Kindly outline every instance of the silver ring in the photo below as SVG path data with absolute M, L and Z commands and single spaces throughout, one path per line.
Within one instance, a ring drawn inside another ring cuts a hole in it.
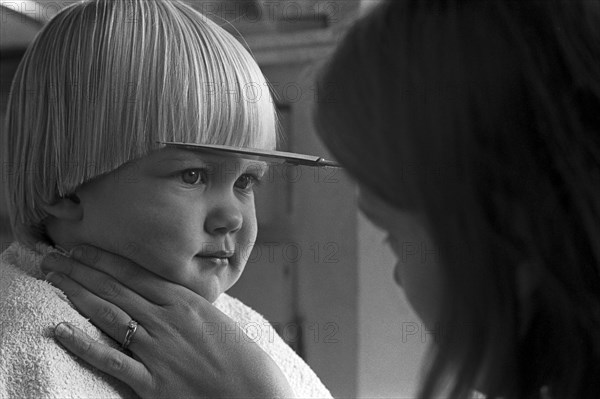
M 128 324 L 128 328 L 122 346 L 123 349 L 127 349 L 130 344 L 137 329 L 138 325 L 138 324 L 134 319 L 130 320 Z

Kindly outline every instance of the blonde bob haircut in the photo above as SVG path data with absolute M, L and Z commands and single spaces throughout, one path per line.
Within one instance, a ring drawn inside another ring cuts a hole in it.
M 256 62 L 236 38 L 193 8 L 179 1 L 147 0 L 88 0 L 68 6 L 48 23 L 27 50 L 14 78 L 7 109 L 5 155 L 10 170 L 6 177 L 13 233 L 20 242 L 31 242 L 44 239 L 43 221 L 47 214 L 42 207 L 74 192 L 84 182 L 115 170 L 122 165 L 162 147 L 157 141 L 176 141 L 271 149 L 276 146 L 277 126 L 275 107 L 269 87 Z

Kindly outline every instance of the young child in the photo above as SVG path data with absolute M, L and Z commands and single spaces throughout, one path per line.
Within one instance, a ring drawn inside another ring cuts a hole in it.
M 69 321 L 103 344 L 119 346 L 75 310 L 60 291 L 43 280 L 40 259 L 57 248 L 68 249 L 84 242 L 133 260 L 159 276 L 198 293 L 242 326 L 249 324 L 262 329 L 257 336 L 258 345 L 277 363 L 298 397 L 332 397 L 311 369 L 291 350 L 260 315 L 224 292 L 237 281 L 247 261 L 249 246 L 256 239 L 257 227 L 252 187 L 263 171 L 261 164 L 165 147 L 158 142 L 208 143 L 274 149 L 276 141 L 276 114 L 266 82 L 254 60 L 236 39 L 189 6 L 176 1 L 130 1 L 86 0 L 62 10 L 39 34 L 26 53 L 14 79 L 6 123 L 7 186 L 15 241 L 2 255 L 0 271 L 0 397 L 135 397 L 135 393 L 121 382 L 94 369 L 55 342 L 52 331 L 57 322 Z

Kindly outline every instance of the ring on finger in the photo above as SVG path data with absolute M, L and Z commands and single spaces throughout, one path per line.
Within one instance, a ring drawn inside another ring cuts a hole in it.
M 128 327 L 122 346 L 123 349 L 127 349 L 131 342 L 137 330 L 138 324 L 139 323 L 134 320 L 133 319 L 128 322 Z

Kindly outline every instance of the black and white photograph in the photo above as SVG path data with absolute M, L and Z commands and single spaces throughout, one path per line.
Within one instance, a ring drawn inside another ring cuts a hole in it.
M 0 399 L 600 399 L 600 0 L 0 0 Z

